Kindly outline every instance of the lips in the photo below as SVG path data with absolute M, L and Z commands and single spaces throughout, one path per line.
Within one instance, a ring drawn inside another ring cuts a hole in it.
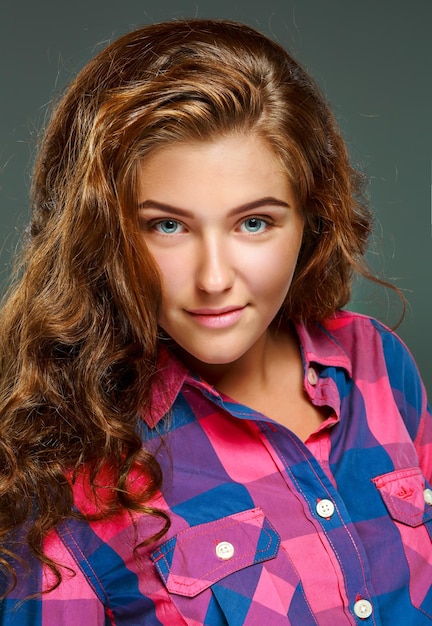
M 242 316 L 246 307 L 247 306 L 228 306 L 219 309 L 203 308 L 188 310 L 186 311 L 196 323 L 209 328 L 226 328 L 235 324 Z
M 193 315 L 208 315 L 212 316 L 216 315 L 221 315 L 235 311 L 240 310 L 244 308 L 244 306 L 240 306 L 232 305 L 233 306 L 228 306 L 216 309 L 217 308 L 207 308 L 191 309 L 186 311 Z

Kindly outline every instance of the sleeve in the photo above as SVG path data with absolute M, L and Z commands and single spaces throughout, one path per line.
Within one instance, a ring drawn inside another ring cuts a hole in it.
M 0 602 L 0 622 L 1 626 L 39 626 L 42 624 L 41 617 L 41 610 L 42 608 L 40 600 L 28 600 L 22 603 L 16 598 L 12 598 L 8 597 Z
M 23 539 L 21 531 L 17 529 L 17 536 L 9 538 L 7 546 L 11 553 L 18 553 L 18 559 L 6 558 L 16 573 L 16 585 L 11 589 L 12 577 L 4 566 L 0 570 L 0 626 L 16 625 L 23 626 L 41 626 L 42 602 L 41 596 L 37 595 L 42 587 L 42 565 L 33 557 Z
M 58 537 L 56 533 L 52 533 L 47 539 L 45 548 L 47 555 L 61 565 L 62 582 L 55 589 L 45 594 L 40 592 L 47 591 L 55 581 L 55 577 L 50 569 L 31 558 L 26 559 L 18 572 L 18 583 L 14 590 L 0 603 L 0 626 L 76 626 L 81 625 L 102 626 L 108 625 L 112 626 L 113 622 L 105 615 L 104 607 Z M 1 580 L 2 592 L 5 587 L 5 577 Z
M 398 336 L 393 332 L 379 325 L 378 329 L 381 335 L 382 344 L 389 378 L 395 400 L 418 453 L 420 466 L 425 476 L 430 483 L 432 482 L 432 414 L 428 402 L 426 390 L 421 378 L 416 364 L 409 350 Z

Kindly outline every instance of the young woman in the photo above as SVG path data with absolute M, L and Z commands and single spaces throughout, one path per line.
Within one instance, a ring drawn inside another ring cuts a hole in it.
M 346 148 L 327 105 L 309 76 L 282 48 L 250 28 L 236 23 L 198 20 L 153 25 L 125 35 L 98 55 L 75 79 L 48 125 L 35 167 L 32 220 L 19 276 L 5 303 L 1 319 L 0 450 L 1 623 L 24 626 L 253 625 L 337 626 L 358 624 L 423 626 L 432 620 L 432 423 L 423 386 L 411 357 L 394 333 L 373 319 L 342 310 L 349 300 L 353 272 L 371 277 L 362 261 L 372 218 L 362 199 L 362 179 L 348 163 Z

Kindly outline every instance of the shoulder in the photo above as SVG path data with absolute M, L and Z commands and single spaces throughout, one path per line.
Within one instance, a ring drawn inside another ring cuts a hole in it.
M 357 338 L 374 336 L 381 333 L 388 333 L 395 335 L 394 331 L 381 322 L 371 316 L 347 310 L 339 310 L 319 324 L 323 328 L 328 332 L 338 337 L 342 338 L 350 336 Z
M 425 391 L 415 362 L 408 348 L 394 331 L 374 318 L 354 312 L 343 310 L 336 313 L 320 323 L 308 323 L 297 327 L 304 356 L 306 361 L 313 362 L 329 367 L 342 368 L 346 371 L 350 380 L 357 385 L 377 388 L 389 384 L 399 401 L 419 408 L 425 401 Z
M 374 368 L 376 375 L 380 377 L 387 368 L 388 353 L 398 349 L 408 357 L 409 353 L 405 346 L 393 331 L 374 318 L 353 312 L 343 310 L 320 322 L 304 323 L 296 326 L 305 360 L 328 366 L 339 367 L 346 369 L 350 377 L 358 375 L 366 363 L 370 374 Z
M 321 330 L 333 338 L 347 353 L 353 359 L 365 359 L 378 358 L 379 361 L 384 360 L 388 366 L 392 364 L 393 358 L 396 354 L 405 361 L 414 365 L 414 361 L 407 347 L 395 331 L 373 317 L 354 312 L 344 310 L 337 312 L 331 317 L 323 321 L 319 326 Z
M 334 340 L 346 354 L 351 366 L 351 373 L 354 384 L 365 392 L 369 389 L 379 394 L 386 388 L 390 389 L 398 407 L 413 435 L 418 431 L 419 417 L 429 415 L 426 391 L 413 356 L 401 338 L 393 330 L 374 318 L 349 311 L 340 311 L 319 325 L 322 331 Z

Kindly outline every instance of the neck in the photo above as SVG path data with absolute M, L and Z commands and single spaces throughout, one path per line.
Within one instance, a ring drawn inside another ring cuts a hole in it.
M 234 362 L 219 364 L 209 364 L 198 360 L 180 348 L 175 349 L 186 365 L 219 391 L 234 398 L 241 396 L 249 390 L 264 392 L 277 372 L 280 365 L 292 356 L 294 351 L 298 352 L 298 343 L 291 328 L 284 327 L 276 329 L 268 329 L 250 350 Z

